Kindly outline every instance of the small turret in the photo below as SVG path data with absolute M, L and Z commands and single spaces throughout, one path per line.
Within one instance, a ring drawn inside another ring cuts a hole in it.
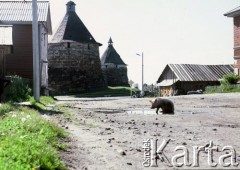
M 111 40 L 111 36 L 108 42 L 109 45 L 112 45 L 113 43 L 112 38 Z
M 67 8 L 66 9 L 67 12 L 75 12 L 75 7 L 76 5 L 73 1 L 69 1 L 66 5 Z

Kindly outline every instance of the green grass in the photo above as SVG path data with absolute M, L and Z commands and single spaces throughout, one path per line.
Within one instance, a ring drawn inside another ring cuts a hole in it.
M 226 84 L 228 85 L 213 86 L 209 86 L 206 88 L 204 93 L 206 94 L 221 93 L 229 93 L 240 92 L 240 88 L 235 85 L 234 85 Z
M 2 116 L 6 114 L 6 113 L 10 113 L 9 112 L 14 110 L 15 108 L 15 107 L 9 104 L 0 104 L 0 116 Z
M 50 104 L 52 104 L 56 101 L 51 97 L 47 96 L 42 96 L 41 95 L 40 100 L 39 102 L 35 101 L 33 97 L 30 97 L 29 102 L 31 103 L 32 107 L 38 110 L 46 110 L 46 106 Z
M 137 89 L 128 87 L 119 86 L 117 87 L 112 87 L 108 86 L 106 89 L 99 91 L 84 93 L 82 93 L 75 96 L 80 97 L 97 97 L 114 96 L 129 96 L 131 95 L 131 91 L 135 92 L 140 90 Z
M 0 112 L 4 115 L 0 123 L 0 169 L 15 169 L 19 170 L 44 169 L 65 169 L 64 165 L 60 162 L 60 156 L 58 150 L 66 148 L 65 144 L 61 144 L 57 141 L 61 138 L 64 138 L 66 134 L 65 134 L 64 130 L 58 127 L 52 123 L 41 118 L 39 113 L 35 110 L 24 107 L 13 106 L 9 104 L 4 104 L 0 106 Z

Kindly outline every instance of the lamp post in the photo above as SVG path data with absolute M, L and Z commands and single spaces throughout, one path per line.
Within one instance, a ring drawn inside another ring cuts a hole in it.
M 141 56 L 142 56 L 142 85 L 141 96 L 144 96 L 144 87 L 143 89 L 144 85 L 144 70 L 143 57 L 143 51 L 141 55 L 137 53 L 136 55 Z

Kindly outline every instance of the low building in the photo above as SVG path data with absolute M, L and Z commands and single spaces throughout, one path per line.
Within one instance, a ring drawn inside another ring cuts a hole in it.
M 127 66 L 121 58 L 113 46 L 113 42 L 111 38 L 109 40 L 107 49 L 106 49 L 101 58 L 101 65 L 104 77 L 105 83 L 109 86 L 129 86 L 128 81 L 127 70 Z
M 33 60 L 32 37 L 32 1 L 0 1 L 0 26 L 6 26 L 11 27 L 12 37 L 12 48 L 10 54 L 4 54 L 4 59 L 5 65 L 4 72 L 7 74 L 11 74 L 18 75 L 24 78 L 32 80 L 33 78 Z M 41 87 L 47 87 L 48 78 L 47 69 L 47 63 L 48 41 L 48 35 L 52 34 L 51 18 L 49 2 L 45 1 L 37 1 L 38 8 L 39 42 L 40 61 L 39 66 L 40 64 L 41 80 Z
M 235 61 L 234 66 L 234 72 L 239 75 L 240 75 L 240 7 L 238 7 L 224 14 L 224 16 L 231 17 L 233 18 L 233 28 L 234 34 L 233 32 L 234 36 L 234 55 L 233 57 Z
M 234 68 L 233 65 L 207 65 L 185 64 L 168 64 L 164 69 L 157 81 L 158 85 L 160 88 L 160 96 L 164 96 L 183 95 L 187 94 L 188 91 L 192 91 L 203 90 L 208 86 L 211 86 L 220 85 L 220 81 L 223 77 L 225 74 L 229 74 L 234 72 Z

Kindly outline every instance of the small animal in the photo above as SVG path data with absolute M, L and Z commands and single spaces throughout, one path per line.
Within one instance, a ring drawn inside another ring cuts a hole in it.
M 172 101 L 167 99 L 158 98 L 154 100 L 149 100 L 151 104 L 152 104 L 151 109 L 158 108 L 156 109 L 156 113 L 157 115 L 160 107 L 162 109 L 162 113 L 165 114 L 174 114 L 174 105 Z

